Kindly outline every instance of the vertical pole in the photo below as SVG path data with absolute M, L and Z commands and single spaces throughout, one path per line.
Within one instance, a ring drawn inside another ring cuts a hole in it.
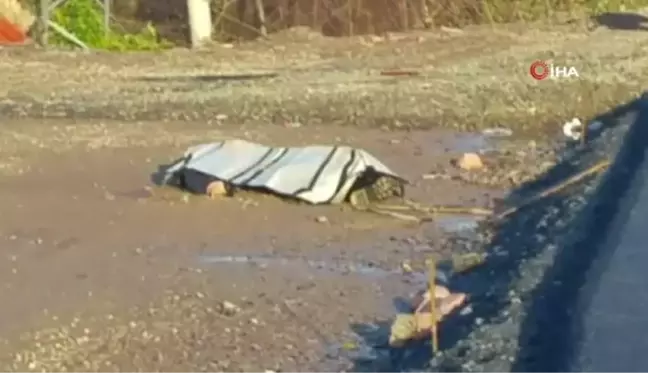
M 47 47 L 48 43 L 49 18 L 49 0 L 40 0 L 39 28 L 40 35 L 39 36 L 39 41 L 42 47 Z
M 105 37 L 106 35 L 107 37 L 110 32 L 110 27 L 111 7 L 111 0 L 104 0 L 104 27 Z
M 428 3 L 428 0 L 420 0 L 420 15 L 424 28 L 428 29 L 431 28 L 433 21 L 430 15 Z
M 323 30 L 321 22 L 319 22 L 319 18 L 320 0 L 314 0 L 313 2 L 311 26 L 312 27 L 320 32 L 324 31 Z M 295 14 L 298 13 L 296 9 Z
M 437 314 L 436 295 L 436 260 L 432 256 L 428 262 L 429 270 L 429 276 L 430 312 L 432 331 L 431 329 L 432 356 L 438 351 L 438 337 L 437 326 L 438 318 Z
M 200 47 L 211 40 L 212 27 L 212 23 L 210 7 L 210 0 L 187 0 L 187 5 L 189 22 L 191 46 L 194 48 Z
M 354 36 L 355 31 L 353 15 L 353 10 L 354 2 L 353 0 L 349 0 L 346 5 L 347 7 L 347 18 L 348 28 L 347 32 L 350 37 Z
M 408 0 L 401 0 L 400 5 L 401 17 L 402 31 L 408 31 L 410 27 L 409 24 L 409 17 L 408 10 L 409 12 L 408 4 Z

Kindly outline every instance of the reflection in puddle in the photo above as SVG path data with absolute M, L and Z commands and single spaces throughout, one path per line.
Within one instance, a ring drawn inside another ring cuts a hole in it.
M 415 284 L 425 284 L 427 280 L 425 273 L 415 272 L 403 273 L 402 269 L 387 269 L 379 267 L 372 263 L 345 262 L 330 260 L 314 260 L 302 258 L 287 258 L 259 255 L 235 255 L 209 254 L 198 257 L 201 263 L 213 265 L 222 264 L 240 264 L 253 266 L 259 268 L 266 268 L 270 266 L 280 266 L 314 270 L 339 275 L 358 275 L 384 278 L 398 275 L 403 280 Z M 479 221 L 479 217 L 464 215 L 441 215 L 434 221 L 441 229 L 458 237 L 471 238 L 476 234 Z M 447 282 L 447 276 L 446 269 L 439 263 L 438 279 L 442 282 Z
M 426 273 L 417 271 L 405 272 L 401 269 L 387 269 L 365 264 L 347 262 L 343 263 L 331 261 L 300 259 L 302 258 L 286 258 L 250 255 L 213 255 L 204 255 L 199 257 L 199 261 L 203 264 L 214 265 L 229 265 L 233 264 L 242 265 L 249 265 L 257 268 L 280 267 L 292 267 L 292 269 L 306 269 L 310 274 L 312 270 L 340 276 L 351 275 L 367 276 L 376 279 L 395 279 L 414 286 L 426 286 L 428 278 Z M 437 269 L 436 276 L 438 283 L 448 285 L 455 269 L 453 259 L 444 259 L 437 262 Z
M 461 235 L 473 233 L 478 227 L 480 221 L 479 217 L 468 215 L 441 215 L 435 218 L 434 222 L 439 228 L 448 233 L 457 234 Z
M 489 139 L 481 134 L 460 134 L 455 136 L 452 140 L 451 150 L 462 153 L 479 153 L 488 151 L 493 150 L 493 145 L 489 143 Z
M 338 263 L 331 261 L 301 259 L 297 258 L 285 258 L 261 256 L 240 256 L 218 255 L 206 255 L 199 258 L 200 262 L 207 264 L 247 264 L 263 268 L 270 266 L 294 266 L 328 272 L 340 275 L 356 274 L 357 275 L 381 277 L 396 276 L 406 277 L 410 281 L 425 283 L 425 274 L 421 273 L 409 273 L 405 275 L 399 270 L 392 270 L 381 268 L 371 264 L 351 263 Z
M 452 145 L 451 147 L 453 151 L 464 153 L 486 153 L 496 150 L 497 141 L 510 136 L 512 134 L 510 130 L 503 128 L 492 128 L 490 129 L 486 129 L 480 133 L 466 133 L 456 134 L 451 141 Z

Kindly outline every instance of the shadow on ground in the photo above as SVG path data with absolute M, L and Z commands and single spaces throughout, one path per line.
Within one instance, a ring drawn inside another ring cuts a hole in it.
M 190 82 L 194 81 L 203 82 L 220 82 L 243 81 L 250 81 L 264 79 L 269 79 L 277 77 L 280 74 L 274 73 L 259 73 L 255 74 L 219 74 L 175 76 L 146 76 L 137 78 L 138 80 L 148 82 Z
M 440 352 L 432 359 L 430 346 L 426 343 L 413 344 L 399 351 L 388 348 L 387 343 L 390 325 L 389 320 L 370 325 L 351 325 L 352 329 L 368 345 L 375 349 L 377 358 L 371 361 L 356 358 L 354 371 L 465 371 L 462 361 L 465 355 L 471 354 L 470 361 L 480 365 L 502 358 L 494 350 L 476 353 L 472 347 L 460 343 L 482 325 L 504 324 L 511 316 L 511 302 L 523 304 L 523 311 L 517 317 L 523 320 L 519 345 L 532 347 L 520 349 L 518 356 L 512 356 L 513 371 L 527 371 L 531 370 L 554 371 L 562 369 L 558 363 L 536 358 L 553 354 L 558 350 L 568 348 L 569 336 L 567 329 L 553 327 L 552 323 L 560 321 L 568 328 L 569 322 L 564 302 L 582 279 L 577 276 L 569 279 L 576 283 L 573 289 L 569 287 L 554 295 L 546 295 L 556 280 L 565 280 L 560 269 L 552 268 L 545 274 L 546 267 L 533 275 L 543 282 L 529 295 L 511 293 L 523 276 L 521 268 L 524 264 L 557 248 L 570 236 L 575 221 L 592 212 L 589 206 L 576 209 L 577 216 L 565 218 L 563 211 L 573 210 L 571 196 L 582 192 L 582 184 L 577 184 L 517 211 L 499 223 L 490 222 L 479 229 L 492 232 L 492 238 L 486 249 L 489 255 L 486 265 L 468 274 L 451 278 L 449 283 L 451 290 L 467 292 L 470 296 L 471 312 L 463 312 L 446 320 L 440 328 Z M 610 156 L 610 145 L 603 145 L 611 142 L 607 133 L 626 133 L 627 129 L 617 124 L 617 119 L 635 109 L 639 103 L 635 102 L 613 110 L 597 118 L 605 125 L 595 133 L 589 133 L 587 145 L 577 144 L 563 144 L 561 161 L 542 176 L 512 192 L 501 208 L 517 205 L 521 199 L 527 198 L 550 186 L 557 185 L 569 177 L 598 163 Z M 551 320 L 547 319 L 547 307 L 558 311 Z M 586 269 L 588 262 L 579 262 L 578 271 Z M 574 261 L 558 258 L 559 263 L 565 261 L 569 267 Z M 605 207 L 596 207 L 593 214 L 600 214 Z M 516 340 L 519 336 L 511 334 L 507 339 Z M 560 250 L 561 255 L 570 255 L 569 251 Z M 595 228 L 605 230 L 604 224 Z M 622 184 L 613 188 L 623 188 Z M 614 189 L 606 192 L 616 193 Z M 536 285 L 530 284 L 532 290 Z M 648 133 L 639 135 L 645 137 Z
M 644 31 L 648 30 L 648 17 L 640 14 L 633 13 L 611 12 L 607 12 L 593 17 L 594 21 L 600 25 L 615 30 L 633 30 Z
M 605 238 L 618 232 L 607 232 L 619 209 L 620 202 L 626 199 L 626 191 L 630 186 L 644 158 L 648 135 L 648 96 L 618 112 L 622 118 L 625 111 L 629 111 L 629 115 L 619 120 L 629 127 L 621 148 L 614 161 L 598 188 L 594 197 L 589 201 L 577 223 L 572 225 L 578 229 L 563 250 L 559 251 L 553 266 L 546 272 L 540 285 L 536 287 L 531 297 L 532 301 L 520 337 L 520 345 L 527 347 L 520 351 L 513 371 L 569 371 L 571 365 L 574 360 L 582 326 L 578 304 L 585 296 L 584 291 L 588 273 L 594 269 L 594 262 L 604 263 L 608 253 L 601 250 Z

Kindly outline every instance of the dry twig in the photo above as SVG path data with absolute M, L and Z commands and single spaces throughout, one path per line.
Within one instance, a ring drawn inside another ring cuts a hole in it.
M 581 172 L 573 175 L 564 181 L 533 196 L 525 200 L 518 205 L 510 208 L 498 214 L 495 218 L 497 220 L 504 218 L 537 201 L 557 193 L 569 186 L 579 182 L 589 176 L 605 170 L 610 164 L 610 160 L 605 160 L 594 165 Z
M 411 200 L 405 199 L 403 205 L 377 204 L 375 207 L 380 209 L 401 211 L 412 210 L 433 214 L 466 214 L 480 216 L 490 216 L 493 214 L 492 210 L 475 207 L 451 206 L 424 206 Z
M 435 258 L 431 257 L 428 262 L 429 270 L 429 286 L 430 298 L 429 302 L 430 306 L 430 320 L 432 327 L 431 331 L 432 353 L 433 355 L 438 349 L 438 333 L 437 324 L 438 320 L 436 312 L 436 269 L 436 263 Z
M 259 24 L 259 30 L 260 34 L 264 37 L 268 37 L 267 30 L 266 20 L 265 9 L 263 4 L 263 0 L 255 0 L 255 6 L 257 14 L 257 16 Z
M 370 207 L 366 210 L 377 214 L 392 217 L 400 220 L 419 223 L 423 222 L 423 219 L 420 218 L 413 215 L 400 213 L 392 211 L 387 211 L 379 209 L 379 208 Z

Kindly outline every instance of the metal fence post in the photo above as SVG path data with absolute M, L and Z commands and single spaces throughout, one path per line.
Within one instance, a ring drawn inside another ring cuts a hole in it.
M 50 19 L 52 11 L 67 1 L 65 0 L 40 0 L 38 8 L 38 38 L 40 45 L 47 49 L 49 42 L 49 32 L 50 28 L 56 33 L 83 49 L 89 49 L 86 45 L 73 34 L 66 30 L 61 26 L 57 24 Z M 102 7 L 104 17 L 103 18 L 104 28 L 106 36 L 109 34 L 110 30 L 111 4 L 111 0 L 96 0 L 98 4 Z

